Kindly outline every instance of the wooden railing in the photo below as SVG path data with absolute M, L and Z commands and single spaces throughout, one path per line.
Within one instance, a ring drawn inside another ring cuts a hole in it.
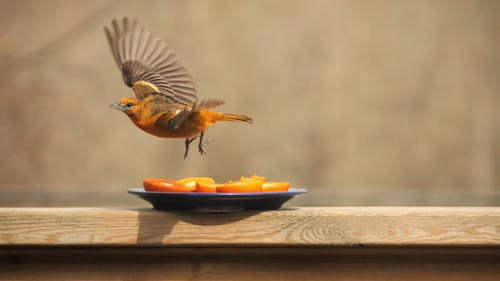
M 148 209 L 91 208 L 0 208 L 0 253 L 2 257 L 0 268 L 0 280 L 190 280 L 247 280 L 259 278 L 265 280 L 468 280 L 500 280 L 500 208 L 379 207 L 299 208 L 260 212 L 211 213 L 195 212 L 161 212 Z

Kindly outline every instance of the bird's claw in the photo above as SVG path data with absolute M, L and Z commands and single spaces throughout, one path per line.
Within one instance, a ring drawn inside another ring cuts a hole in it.
M 199 139 L 198 149 L 201 155 L 205 155 L 208 153 L 204 150 L 203 145 L 211 141 L 210 139 L 209 139 L 204 142 L 203 139 L 203 131 L 200 135 L 200 141 Z M 185 150 L 184 159 L 186 159 L 188 154 L 189 149 L 189 145 L 199 136 L 196 136 L 192 138 L 186 138 L 185 141 Z
M 185 160 L 188 154 L 189 148 L 190 143 L 194 141 L 197 137 L 197 136 L 194 137 L 190 139 L 188 138 L 185 139 L 185 151 L 184 158 Z
M 199 145 L 201 146 L 198 146 L 198 149 L 201 155 L 204 155 L 205 154 L 206 156 L 207 152 L 203 149 L 203 145 Z
M 203 148 L 204 145 L 203 140 L 204 133 L 203 131 L 200 135 L 200 141 L 199 139 L 198 149 L 201 155 L 207 154 L 207 153 Z

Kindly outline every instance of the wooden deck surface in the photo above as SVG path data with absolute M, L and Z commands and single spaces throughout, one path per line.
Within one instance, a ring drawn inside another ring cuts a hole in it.
M 200 212 L 159 212 L 149 209 L 63 208 L 10 208 L 0 209 L 0 246 L 22 245 L 27 246 L 125 246 L 129 247 L 146 246 L 332 246 L 494 246 L 500 245 L 500 208 L 438 208 L 398 207 L 374 208 L 360 207 L 358 208 L 301 208 L 275 211 L 257 212 L 206 213 Z
M 468 280 L 500 280 L 500 208 L 376 207 L 302 208 L 258 212 L 212 213 L 190 212 L 160 212 L 148 209 L 90 208 L 0 208 L 0 280 L 71 280 L 249 280 L 257 278 L 264 280 Z

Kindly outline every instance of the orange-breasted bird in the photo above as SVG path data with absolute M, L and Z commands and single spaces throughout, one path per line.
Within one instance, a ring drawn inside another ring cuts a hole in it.
M 185 138 L 185 150 L 184 159 L 187 155 L 190 143 L 200 136 L 198 148 L 201 154 L 207 154 L 203 148 L 203 136 L 206 129 L 213 124 L 220 121 L 241 121 L 250 123 L 254 121 L 250 117 L 243 115 L 210 111 L 209 109 L 223 104 L 223 100 L 215 99 L 205 99 L 198 102 L 194 83 L 192 77 L 167 45 L 161 40 L 151 34 L 147 29 L 138 26 L 135 20 L 131 21 L 126 17 L 120 22 L 114 19 L 109 26 L 105 26 L 104 30 L 114 58 L 122 74 L 122 78 L 127 86 L 132 88 L 136 97 L 126 97 L 109 106 L 125 113 L 137 127 L 150 134 L 164 138 Z

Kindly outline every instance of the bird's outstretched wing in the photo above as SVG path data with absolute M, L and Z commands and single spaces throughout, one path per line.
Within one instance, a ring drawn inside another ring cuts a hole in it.
M 161 40 L 155 37 L 147 30 L 143 27 L 138 27 L 135 20 L 131 21 L 124 17 L 122 21 L 112 20 L 111 25 L 104 27 L 105 32 L 115 60 L 122 73 L 125 84 L 133 89 L 137 97 L 141 98 L 150 94 L 157 93 L 161 94 L 173 102 L 185 105 L 195 104 L 197 98 L 195 86 L 192 78 L 183 65 L 179 62 L 177 57 L 167 45 Z

